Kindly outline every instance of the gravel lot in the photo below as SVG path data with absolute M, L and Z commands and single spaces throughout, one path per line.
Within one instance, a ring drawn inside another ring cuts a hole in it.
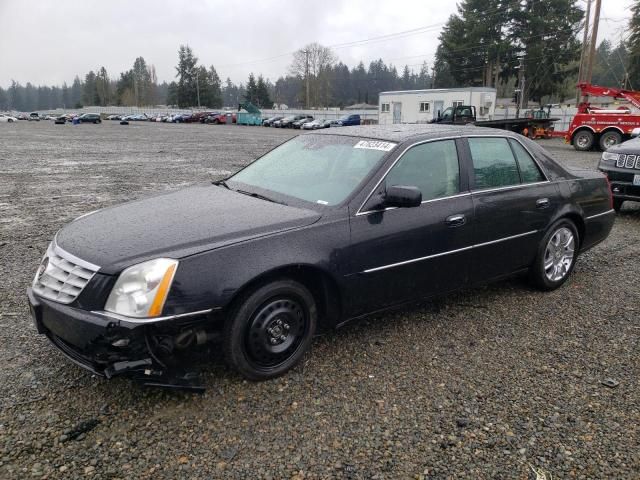
M 58 228 L 82 213 L 156 192 L 204 182 L 227 174 L 294 134 L 290 131 L 252 127 L 158 124 L 55 126 L 50 122 L 0 124 L 0 478 L 194 478 L 380 478 L 501 478 L 534 479 L 533 469 L 552 474 L 553 478 L 616 479 L 640 477 L 640 289 L 636 288 L 640 272 L 640 210 L 627 207 L 618 218 L 610 239 L 580 258 L 571 280 L 557 292 L 541 293 L 514 279 L 364 320 L 319 337 L 303 365 L 276 381 L 250 384 L 228 371 L 217 356 L 205 367 L 206 394 L 200 395 L 145 389 L 123 378 L 105 382 L 72 364 L 36 333 L 29 317 L 25 293 L 44 250 Z M 579 154 L 559 140 L 542 141 L 563 163 L 595 169 L 598 153 Z M 614 389 L 601 384 L 608 377 L 620 383 Z

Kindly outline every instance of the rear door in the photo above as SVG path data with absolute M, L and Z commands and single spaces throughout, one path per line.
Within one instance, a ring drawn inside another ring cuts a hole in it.
M 467 173 L 459 167 L 457 140 L 450 139 L 418 144 L 407 149 L 373 191 L 371 197 L 351 220 L 350 278 L 351 294 L 347 296 L 351 304 L 347 306 L 351 315 L 357 315 L 419 297 L 445 292 L 462 286 L 467 282 L 469 250 L 472 243 L 473 205 L 468 190 Z M 375 198 L 391 185 L 416 186 L 422 191 L 423 203 L 418 207 L 411 208 L 375 209 Z
M 534 260 L 539 242 L 552 217 L 561 204 L 556 185 L 549 182 L 532 155 L 516 139 L 501 137 L 468 137 L 466 152 L 470 161 L 470 180 L 475 221 L 475 243 L 471 276 L 472 283 L 506 275 L 529 266 Z

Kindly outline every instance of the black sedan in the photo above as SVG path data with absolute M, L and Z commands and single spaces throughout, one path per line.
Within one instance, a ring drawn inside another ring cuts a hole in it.
M 437 295 L 527 271 L 533 284 L 544 290 L 559 288 L 568 278 L 580 253 L 606 239 L 615 220 L 607 178 L 595 171 L 571 172 L 560 166 L 537 144 L 521 136 L 492 129 L 422 125 L 395 125 L 387 127 L 347 127 L 300 135 L 274 149 L 228 179 L 103 209 L 76 219 L 56 233 L 27 292 L 37 329 L 76 363 L 107 377 L 126 372 L 149 379 L 168 371 L 182 356 L 202 344 L 218 341 L 229 365 L 249 379 L 260 380 L 282 375 L 300 361 L 318 327 L 336 327 L 352 319 L 421 298 Z
M 613 203 L 615 211 L 620 211 L 624 202 L 629 201 L 640 202 L 640 139 L 637 135 L 640 131 L 635 132 L 636 137 L 608 149 L 603 153 L 598 167 L 602 172 L 606 174 L 611 184 L 613 196 Z
M 84 114 L 83 114 L 78 117 L 78 121 L 81 123 L 90 123 L 97 124 L 101 123 L 101 118 L 99 114 L 95 113 L 86 113 Z

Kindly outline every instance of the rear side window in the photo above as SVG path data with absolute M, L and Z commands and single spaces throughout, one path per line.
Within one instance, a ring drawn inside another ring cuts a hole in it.
M 532 183 L 546 180 L 545 179 L 538 166 L 530 155 L 518 141 L 510 140 L 511 145 L 518 163 L 522 180 L 522 183 Z
M 399 160 L 386 177 L 386 186 L 396 185 L 415 186 L 420 189 L 423 201 L 459 194 L 459 166 L 456 146 L 454 140 L 445 140 L 426 143 L 410 148 Z
M 493 188 L 520 184 L 520 177 L 516 160 L 513 155 L 512 151 L 506 138 L 499 138 L 486 137 L 482 138 L 468 138 L 475 177 L 475 189 Z

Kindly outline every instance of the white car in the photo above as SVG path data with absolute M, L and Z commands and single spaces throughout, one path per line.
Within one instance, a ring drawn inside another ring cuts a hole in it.
M 0 114 L 0 123 L 3 122 L 11 123 L 13 122 L 17 122 L 18 120 L 18 119 L 12 116 L 5 114 Z

